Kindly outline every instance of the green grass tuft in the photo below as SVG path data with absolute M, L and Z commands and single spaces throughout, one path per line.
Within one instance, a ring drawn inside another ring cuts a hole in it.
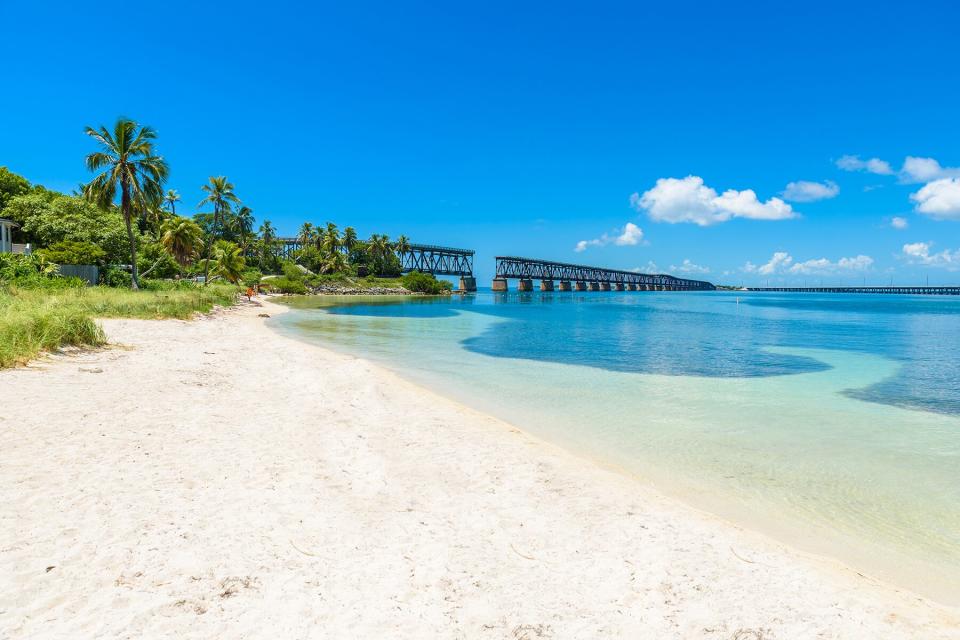
M 40 352 L 66 346 L 98 346 L 105 343 L 105 336 L 93 318 L 142 318 L 146 319 L 175 318 L 188 319 L 198 312 L 205 313 L 217 305 L 226 306 L 233 304 L 238 290 L 234 285 L 212 284 L 207 287 L 195 286 L 158 290 L 135 291 L 102 287 L 53 289 L 49 288 L 21 288 L 14 286 L 0 287 L 0 367 L 8 367 L 23 363 L 37 356 Z

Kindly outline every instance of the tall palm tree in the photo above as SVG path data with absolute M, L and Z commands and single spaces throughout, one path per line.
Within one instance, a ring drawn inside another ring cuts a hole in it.
M 394 245 L 394 248 L 397 252 L 404 253 L 410 250 L 410 246 L 409 239 L 404 235 L 400 235 L 397 239 Z
M 171 214 L 176 215 L 175 207 L 177 202 L 179 202 L 181 198 L 177 191 L 173 189 L 169 189 L 164 196 L 164 201 L 169 207 Z
M 240 240 L 242 249 L 245 254 L 253 230 L 254 220 L 252 209 L 246 206 L 240 206 L 232 220 L 233 229 L 237 234 Z
M 320 249 L 327 257 L 331 256 L 335 253 L 339 253 L 341 245 L 341 241 L 338 229 L 335 223 L 328 222 L 326 230 L 322 235 L 320 242 Z
M 261 250 L 259 260 L 261 270 L 264 265 L 264 257 L 273 257 L 273 247 L 276 237 L 276 231 L 272 224 L 269 220 L 264 220 L 260 227 L 259 231 L 261 239 Z
M 155 154 L 153 143 L 157 135 L 152 128 L 145 126 L 141 127 L 131 119 L 119 118 L 112 133 L 102 126 L 98 130 L 86 126 L 85 133 L 96 140 L 101 146 L 101 150 L 87 155 L 85 164 L 90 171 L 101 171 L 84 189 L 84 194 L 87 199 L 107 208 L 114 203 L 119 187 L 120 195 L 120 211 L 126 227 L 129 244 L 132 273 L 131 289 L 139 289 L 136 255 L 136 240 L 132 226 L 135 208 L 143 209 L 144 205 L 162 200 L 162 186 L 168 175 L 168 167 L 163 158 Z
M 349 226 L 344 229 L 342 240 L 342 245 L 346 248 L 348 253 L 353 251 L 353 249 L 357 246 L 358 240 L 357 231 L 351 226 Z
M 312 242 L 314 234 L 314 227 L 312 223 L 308 222 L 304 222 L 299 230 L 297 238 L 301 245 L 306 246 Z
M 182 266 L 188 265 L 204 245 L 202 228 L 192 220 L 180 217 L 172 217 L 163 222 L 161 229 L 161 243 L 170 255 Z
M 197 206 L 202 207 L 208 204 L 212 204 L 214 208 L 214 216 L 211 231 L 211 240 L 208 244 L 207 258 L 205 262 L 204 279 L 206 284 L 209 275 L 210 259 L 210 252 L 212 248 L 225 214 L 231 210 L 232 204 L 239 203 L 239 199 L 234 192 L 234 185 L 224 176 L 211 176 L 208 183 L 200 188 L 208 194 Z

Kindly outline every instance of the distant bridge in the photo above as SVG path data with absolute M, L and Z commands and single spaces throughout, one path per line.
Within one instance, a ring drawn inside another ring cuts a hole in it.
M 919 295 L 960 295 L 960 286 L 925 286 L 905 287 L 883 286 L 872 287 L 864 286 L 860 287 L 750 287 L 745 289 L 749 291 L 764 292 L 813 293 L 848 293 L 871 294 L 896 294 Z
M 473 265 L 475 252 L 472 250 L 422 244 L 409 244 L 405 251 L 394 251 L 400 260 L 402 273 L 416 271 L 438 275 L 461 276 L 460 289 L 467 291 L 476 291 L 476 284 L 473 275 Z M 296 237 L 278 237 L 279 255 L 284 258 L 291 258 L 294 253 L 302 249 L 304 245 L 301 239 Z
M 554 282 L 558 280 L 558 291 L 608 291 L 612 289 L 619 291 L 715 291 L 715 286 L 709 282 L 679 278 L 665 274 L 648 274 L 565 263 L 517 257 L 497 256 L 496 261 L 496 274 L 491 288 L 495 291 L 506 291 L 508 279 L 518 279 L 518 291 L 533 291 L 533 279 L 540 280 L 540 290 L 545 291 L 554 291 Z

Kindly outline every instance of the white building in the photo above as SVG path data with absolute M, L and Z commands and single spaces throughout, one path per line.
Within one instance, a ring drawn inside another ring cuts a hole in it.
M 10 253 L 14 251 L 12 236 L 14 228 L 20 226 L 11 220 L 0 218 L 0 253 Z

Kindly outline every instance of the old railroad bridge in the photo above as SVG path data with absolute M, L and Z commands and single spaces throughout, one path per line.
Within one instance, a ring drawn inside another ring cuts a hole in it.
M 508 291 L 508 280 L 517 280 L 517 290 L 523 292 L 534 291 L 533 281 L 538 279 L 540 291 L 711 291 L 717 288 L 710 282 L 680 278 L 666 274 L 649 274 L 544 260 L 509 256 L 497 256 L 495 276 L 492 283 L 492 290 L 496 292 Z M 423 244 L 410 244 L 405 250 L 396 252 L 404 273 L 415 271 L 434 274 L 459 277 L 460 291 L 471 292 L 477 289 L 473 269 L 475 252 L 471 250 Z M 760 292 L 863 293 L 871 294 L 960 295 L 960 287 L 942 286 L 895 287 L 890 286 L 864 287 L 752 287 L 744 290 Z M 280 254 L 286 258 L 303 247 L 298 238 L 280 238 Z
M 494 291 L 506 291 L 508 279 L 518 279 L 518 291 L 533 291 L 533 280 L 539 280 L 541 291 L 578 291 L 699 291 L 714 290 L 715 286 L 709 282 L 684 279 L 664 274 L 648 274 L 518 257 L 500 256 L 496 258 L 496 273 L 492 287 Z

